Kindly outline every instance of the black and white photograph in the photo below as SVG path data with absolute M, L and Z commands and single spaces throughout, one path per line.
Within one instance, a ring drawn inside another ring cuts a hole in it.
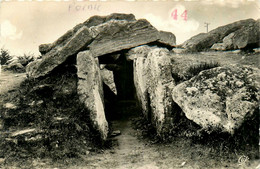
M 260 169 L 259 149 L 260 119 L 260 0 L 49 0 L 0 0 L 0 169 L 225 169 Z

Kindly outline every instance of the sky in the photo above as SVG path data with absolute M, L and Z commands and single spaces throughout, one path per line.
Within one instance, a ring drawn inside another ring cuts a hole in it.
M 256 19 L 260 18 L 260 0 L 221 0 L 175 1 L 136 1 L 132 2 L 128 1 L 109 1 L 111 2 L 91 1 L 52 1 L 43 0 L 39 1 L 11 1 L 7 2 L 0 1 L 0 47 L 7 49 L 14 55 L 22 55 L 25 53 L 32 53 L 39 56 L 38 47 L 41 44 L 53 42 L 74 26 L 85 21 L 90 17 L 94 15 L 99 15 L 103 16 L 112 13 L 131 13 L 135 15 L 137 19 L 145 18 L 157 29 L 171 32 L 176 35 L 177 44 L 180 44 L 191 37 L 202 32 L 206 32 L 205 22 L 209 23 L 208 27 L 209 31 L 223 25 L 231 23 L 239 20 L 251 18 Z

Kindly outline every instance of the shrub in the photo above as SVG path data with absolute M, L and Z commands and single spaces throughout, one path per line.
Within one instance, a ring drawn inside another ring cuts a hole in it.
M 18 62 L 22 64 L 24 66 L 26 66 L 31 62 L 35 60 L 34 55 L 30 53 L 26 54 L 22 55 L 24 56 L 18 56 L 17 59 L 18 57 Z
M 194 65 L 190 66 L 186 72 L 187 76 L 186 74 L 186 80 L 188 80 L 193 77 L 199 74 L 201 71 L 211 69 L 217 67 L 218 67 L 221 65 L 217 62 L 203 62 L 197 65 Z
M 5 65 L 8 61 L 12 59 L 12 55 L 11 57 L 10 53 L 7 49 L 1 48 L 0 53 L 0 63 L 1 65 Z

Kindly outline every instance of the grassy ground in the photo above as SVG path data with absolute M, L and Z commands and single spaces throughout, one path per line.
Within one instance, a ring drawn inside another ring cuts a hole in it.
M 85 155 L 87 151 L 96 151 L 100 141 L 99 141 L 95 131 L 91 127 L 88 115 L 88 110 L 85 109 L 83 105 L 79 103 L 78 98 L 76 94 L 75 75 L 68 72 L 62 75 L 56 74 L 57 76 L 41 80 L 43 81 L 22 79 L 23 74 L 15 74 L 15 76 L 9 72 L 2 72 L 5 76 L 1 87 L 7 87 L 1 94 L 0 107 L 1 117 L 0 126 L 0 168 L 7 168 L 11 167 L 24 168 L 39 168 L 44 164 L 43 168 L 50 167 L 55 164 L 60 164 L 65 165 L 80 157 L 82 154 Z M 3 85 L 9 81 L 9 78 L 13 78 L 8 85 Z M 14 81 L 17 76 L 20 81 Z M 95 139 L 97 139 L 95 145 Z M 10 91 L 11 86 L 13 87 Z

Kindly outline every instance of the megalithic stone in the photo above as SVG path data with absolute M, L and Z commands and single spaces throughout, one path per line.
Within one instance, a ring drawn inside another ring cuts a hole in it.
M 113 19 L 114 20 L 119 20 L 134 21 L 136 20 L 134 15 L 132 14 L 116 13 L 112 13 L 112 14 L 105 16 L 100 16 L 96 15 L 91 17 L 84 22 L 77 25 L 72 29 L 68 31 L 54 42 L 53 43 L 45 44 L 41 44 L 39 47 L 39 49 L 40 53 L 44 55 L 45 54 L 51 50 L 53 48 L 57 46 L 62 46 L 67 43 L 70 39 L 78 30 L 84 26 L 88 27 L 89 28 L 93 26 L 97 26 L 98 25 L 106 22 Z
M 129 49 L 134 47 L 152 42 L 153 42 L 159 39 L 159 35 L 158 30 L 153 27 L 148 21 L 144 19 L 140 19 L 140 20 L 128 22 L 129 21 L 119 20 L 111 20 L 103 24 L 97 25 L 99 26 L 94 26 L 90 28 L 92 33 L 96 35 L 92 43 L 88 46 L 89 48 L 92 52 L 94 56 L 95 57 L 115 52 L 126 49 Z
M 81 101 L 90 112 L 90 118 L 92 122 L 95 129 L 100 133 L 101 137 L 102 140 L 106 140 L 108 133 L 108 123 L 105 116 L 104 107 L 104 101 L 103 88 L 101 75 L 99 67 L 98 59 L 93 57 L 91 52 L 89 51 L 86 51 L 78 53 L 77 58 L 77 70 L 78 82 L 78 86 L 77 88 L 80 101 Z
M 40 61 L 38 60 L 32 64 L 28 65 L 27 72 L 28 76 L 31 78 L 37 78 L 42 77 L 50 73 L 55 68 L 59 65 L 63 63 L 71 56 L 75 55 L 79 52 L 85 49 L 90 42 L 92 41 L 92 37 L 90 33 L 88 28 L 84 26 L 80 29 L 77 32 L 64 46 L 58 46 L 54 48 L 43 57 Z

